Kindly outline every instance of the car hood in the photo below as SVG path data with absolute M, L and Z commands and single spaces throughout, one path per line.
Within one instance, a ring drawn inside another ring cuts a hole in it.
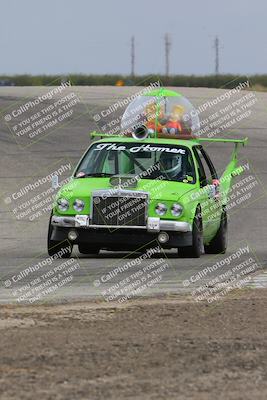
M 192 184 L 180 182 L 161 180 L 140 179 L 135 188 L 127 187 L 126 190 L 148 192 L 151 200 L 164 200 L 177 201 L 186 194 L 196 189 L 196 184 Z M 109 190 L 112 195 L 112 191 L 117 189 L 110 184 L 109 178 L 104 177 L 102 178 L 95 178 L 87 177 L 89 178 L 71 179 L 70 182 L 63 186 L 59 192 L 57 197 L 78 198 L 83 198 L 90 197 L 94 191 L 101 190 Z

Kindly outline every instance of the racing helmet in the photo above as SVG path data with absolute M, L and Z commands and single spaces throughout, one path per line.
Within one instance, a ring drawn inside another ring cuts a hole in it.
M 159 160 L 160 167 L 160 171 L 168 176 L 172 178 L 176 176 L 181 172 L 182 168 L 182 155 L 180 154 L 162 153 Z

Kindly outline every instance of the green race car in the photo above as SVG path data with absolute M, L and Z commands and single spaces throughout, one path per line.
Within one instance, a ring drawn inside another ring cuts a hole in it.
M 100 140 L 93 141 L 78 164 L 69 182 L 60 189 L 56 197 L 49 223 L 48 238 L 48 252 L 51 257 L 58 253 L 62 257 L 70 257 L 73 246 L 77 244 L 81 254 L 97 254 L 101 249 L 112 250 L 129 250 L 149 247 L 156 239 L 163 249 L 176 248 L 180 257 L 199 257 L 203 253 L 222 253 L 226 251 L 227 241 L 227 200 L 233 177 L 243 171 L 237 167 L 237 152 L 239 144 L 245 144 L 246 140 L 224 139 L 205 139 L 193 135 L 193 122 L 188 123 L 188 118 L 180 119 L 183 105 L 177 104 L 179 97 L 167 95 L 174 92 L 160 90 L 149 97 L 149 105 L 141 115 L 143 119 L 136 124 L 130 112 L 132 128 L 122 124 L 125 134 L 118 136 L 93 132 L 92 137 L 101 137 Z M 235 146 L 231 160 L 221 177 L 219 177 L 210 158 L 201 144 L 205 141 L 232 142 Z M 166 118 L 167 112 L 163 113 L 157 102 L 169 101 L 171 96 L 176 100 L 176 120 Z M 154 111 L 154 122 L 150 115 Z

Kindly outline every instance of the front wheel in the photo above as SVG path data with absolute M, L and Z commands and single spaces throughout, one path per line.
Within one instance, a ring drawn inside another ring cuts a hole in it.
M 192 238 L 192 246 L 180 247 L 178 249 L 178 253 L 179 257 L 184 258 L 199 258 L 203 252 L 204 247 L 203 242 L 203 227 L 202 220 L 201 211 L 198 209 L 195 216 L 193 221 Z
M 220 226 L 218 231 L 215 236 L 212 240 L 208 245 L 205 245 L 205 253 L 208 254 L 218 254 L 223 253 L 223 255 L 226 251 L 227 245 L 227 231 L 228 229 L 227 214 L 225 210 L 222 211 L 221 217 Z
M 51 239 L 53 230 L 53 227 L 51 223 L 52 215 L 50 218 L 48 230 L 47 245 L 48 252 L 49 256 L 57 256 L 57 258 L 70 258 L 72 252 L 73 246 L 66 240 L 62 242 L 56 241 Z

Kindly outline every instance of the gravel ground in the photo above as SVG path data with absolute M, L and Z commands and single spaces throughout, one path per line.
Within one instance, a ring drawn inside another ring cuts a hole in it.
M 266 370 L 267 366 L 267 321 L 266 317 L 267 291 L 264 289 L 255 291 L 249 290 L 235 293 L 215 305 L 209 305 L 202 303 L 193 303 L 188 297 L 176 296 L 131 301 L 122 306 L 98 302 L 29 307 L 1 306 L 0 317 L 1 342 L 0 349 L 0 394 L 2 400 L 19 399 L 93 399 L 169 399 L 212 400 L 216 399 L 239 400 L 243 399 L 265 400 L 267 396 Z

